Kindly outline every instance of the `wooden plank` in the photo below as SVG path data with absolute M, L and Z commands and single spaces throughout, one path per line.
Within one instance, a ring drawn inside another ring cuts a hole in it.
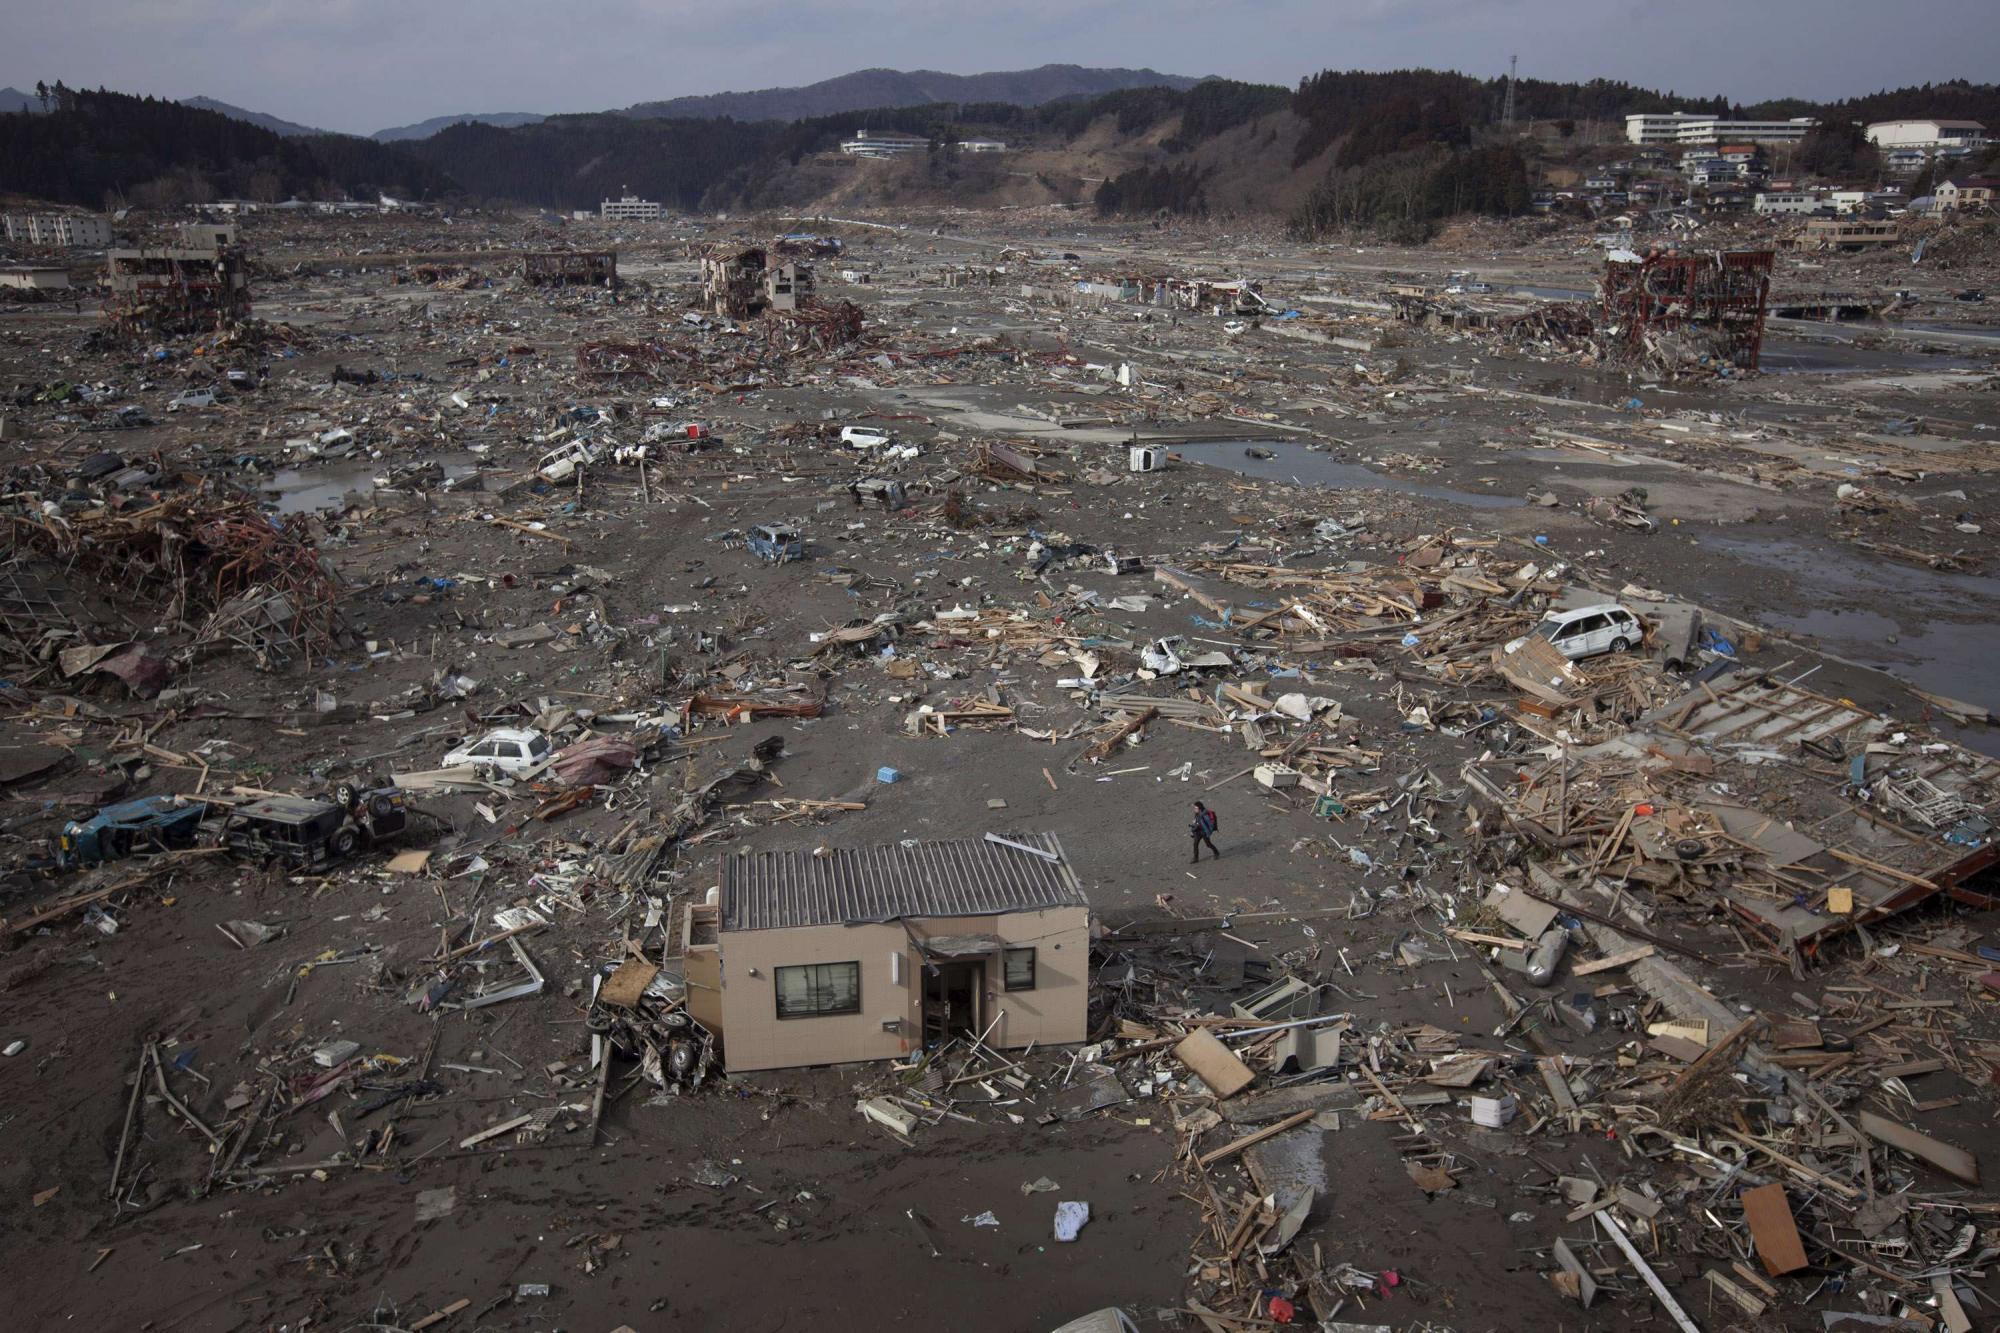
M 1772 1183 L 1744 1191 L 1741 1200 L 1746 1221 L 1751 1231 L 1756 1251 L 1768 1275 L 1776 1277 L 1805 1268 L 1809 1263 L 1782 1183 Z
M 1643 945 L 1605 958 L 1572 967 L 1572 974 L 1576 977 L 1583 977 L 1622 967 L 1655 955 L 1657 951 L 1653 945 Z
M 1597 1213 L 1596 1220 L 1623 1253 L 1628 1263 L 1641 1277 L 1661 1305 L 1683 1333 L 1701 1333 L 1700 1329 L 1677 1302 L 1654 1271 L 1640 1255 L 1621 1225 L 1611 1213 Z
M 1306 1109 L 1262 1129 L 1200 1156 L 1197 1163 L 1204 1169 L 1288 1130 L 1303 1124 L 1315 1117 L 1319 1112 L 1313 1109 Z
M 523 1114 L 468 1136 L 460 1141 L 459 1146 L 461 1150 L 470 1148 L 480 1143 L 525 1126 L 536 1118 L 531 1114 Z
M 1979 1185 L 1978 1162 L 1970 1153 L 1871 1112 L 1861 1110 L 1856 1118 L 1861 1130 L 1886 1145 L 1924 1161 L 1967 1184 Z
M 409 1325 L 410 1333 L 419 1333 L 469 1307 L 471 1303 L 470 1298 L 462 1298 L 416 1321 Z
M 1748 1036 L 1750 1031 L 1762 1021 L 1760 1016 L 1753 1015 L 1709 1048 L 1704 1055 L 1680 1074 L 1666 1095 L 1670 1098 L 1704 1076 L 1713 1065 L 1732 1056 L 1739 1042 Z
M 1199 1076 L 1219 1100 L 1224 1100 L 1240 1092 L 1255 1081 L 1255 1073 L 1206 1029 L 1190 1033 L 1173 1047 L 1174 1056 Z
M 1560 1112 L 1566 1113 L 1575 1112 L 1578 1108 L 1563 1072 L 1556 1058 L 1544 1057 L 1537 1061 L 1538 1069 Z
M 1721 1130 L 1725 1135 L 1761 1152 L 1796 1172 L 1845 1198 L 1852 1200 L 1862 1197 L 1862 1191 L 1782 1153 L 1759 1140 L 1726 1127 Z

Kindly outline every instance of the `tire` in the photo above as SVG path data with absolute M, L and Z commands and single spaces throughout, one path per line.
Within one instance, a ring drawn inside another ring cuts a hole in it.
M 337 786 L 334 792 L 334 800 L 344 810 L 352 810 L 359 796 L 359 792 L 355 784 L 343 782 Z
M 394 800 L 386 795 L 377 795 L 370 799 L 369 806 L 371 815 L 376 819 L 386 818 L 395 810 Z
M 1608 651 L 1612 653 L 1620 653 L 1628 651 L 1632 645 L 1624 636 L 1613 638 L 1608 646 Z
M 359 842 L 358 833 L 352 828 L 342 828 L 333 835 L 329 841 L 330 851 L 337 857 L 346 857 L 354 852 Z

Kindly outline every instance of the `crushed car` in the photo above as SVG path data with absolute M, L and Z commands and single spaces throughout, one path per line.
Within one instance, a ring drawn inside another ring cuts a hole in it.
M 58 868 L 67 870 L 144 853 L 174 850 L 193 846 L 207 810 L 207 803 L 172 794 L 146 797 L 106 806 L 87 820 L 66 822 L 58 837 L 54 857 Z
M 761 524 L 751 527 L 745 539 L 745 547 L 760 559 L 768 563 L 781 563 L 802 560 L 804 556 L 804 545 L 799 529 L 787 525 Z
M 236 808 L 223 823 L 221 844 L 239 855 L 278 860 L 303 869 L 328 864 L 391 838 L 408 827 L 409 813 L 406 793 L 395 787 L 364 789 L 343 786 L 332 800 L 293 796 L 266 797 Z

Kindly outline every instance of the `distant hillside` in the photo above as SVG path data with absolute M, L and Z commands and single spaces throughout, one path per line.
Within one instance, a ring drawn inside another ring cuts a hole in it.
M 434 117 L 412 124 L 375 131 L 370 137 L 378 142 L 396 142 L 428 138 L 451 126 L 468 123 L 486 125 L 501 128 L 511 128 L 536 124 L 547 118 L 542 113 L 502 112 L 498 113 L 469 113 Z
M 1019 106 L 1037 106 L 1066 97 L 1091 97 L 1131 88 L 1158 87 L 1185 90 L 1201 80 L 1145 70 L 1092 68 L 1051 63 L 1032 70 L 961 75 L 932 71 L 863 70 L 801 87 L 715 94 L 636 104 L 622 112 L 628 116 L 657 119 L 797 120 L 883 108 L 902 108 L 951 103 L 1000 103 Z
M 9 86 L 0 89 L 0 113 L 37 112 L 42 110 L 39 100 L 31 94 Z
M 284 137 L 323 135 L 331 132 L 291 122 L 269 114 L 249 110 L 203 96 L 179 99 L 181 105 L 201 110 L 211 111 L 270 131 Z
M 123 202 L 146 206 L 168 207 L 225 198 L 281 199 L 374 198 L 383 193 L 406 199 L 435 198 L 455 191 L 450 175 L 400 148 L 345 135 L 285 136 L 222 114 L 163 99 L 58 88 L 52 115 L 0 115 L 0 178 L 13 193 L 96 208 Z

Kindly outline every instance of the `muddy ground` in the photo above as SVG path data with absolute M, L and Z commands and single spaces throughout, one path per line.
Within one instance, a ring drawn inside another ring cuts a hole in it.
M 996 827 L 1055 831 L 1111 928 L 1178 917 L 1325 976 L 1367 1031 L 1429 1023 L 1483 1042 L 1505 1019 L 1473 958 L 1408 967 L 1395 947 L 1415 930 L 1410 883 L 1471 889 L 1487 874 L 1458 817 L 1428 846 L 1367 820 L 1333 826 L 1251 783 L 1235 736 L 1166 725 L 1110 765 L 1073 764 L 1097 718 L 1036 651 L 917 635 L 901 650 L 813 654 L 813 636 L 898 607 L 1011 609 L 1151 593 L 1146 611 L 1076 610 L 1081 631 L 1124 642 L 1216 634 L 1198 606 L 1085 558 L 1033 571 L 1029 530 L 1168 563 L 1229 548 L 1304 553 L 1324 516 L 1366 524 L 1323 560 L 1393 563 L 1418 535 L 1453 531 L 1691 601 L 1755 630 L 1743 659 L 1912 721 L 1930 709 L 1909 687 L 1990 705 L 2000 638 L 1991 354 L 1842 352 L 1777 339 L 1773 350 L 1837 362 L 1723 385 L 1652 385 L 1563 355 L 1343 316 L 1334 332 L 1378 340 L 1372 353 L 1128 307 L 1052 310 L 1022 296 L 1019 270 L 993 286 L 943 287 L 942 266 L 1012 244 L 1186 274 L 1214 271 L 1213 239 L 1094 228 L 1081 239 L 980 221 L 954 240 L 850 228 L 850 258 L 822 264 L 822 290 L 864 307 L 868 346 L 749 364 L 750 343 L 679 323 L 695 292 L 689 227 L 626 241 L 624 294 L 531 292 L 498 263 L 467 291 L 415 286 L 358 251 L 445 249 L 420 223 L 270 223 L 257 314 L 297 334 L 198 357 L 199 336 L 123 348 L 91 344 L 92 315 L 33 309 L 0 317 L 0 382 L 106 383 L 157 421 L 139 431 L 99 431 L 111 402 L 6 408 L 28 434 L 1 447 L 10 466 L 65 470 L 103 447 L 160 461 L 163 481 L 259 490 L 277 512 L 305 512 L 346 585 L 352 636 L 329 658 L 267 672 L 235 653 L 176 667 L 172 710 L 17 659 L 2 743 L 18 758 L 61 756 L 5 791 L 9 922 L 85 883 L 38 868 L 49 837 L 105 799 L 195 788 L 319 792 L 337 777 L 433 769 L 450 742 L 505 713 L 671 711 L 694 690 L 823 682 L 824 717 L 700 727 L 579 810 L 535 821 L 536 795 L 421 794 L 429 873 L 392 874 L 383 852 L 313 875 L 206 857 L 6 941 L 0 1105 L 7 1142 L 0 1270 L 23 1329 L 110 1323 L 157 1329 L 908 1327 L 1032 1330 L 1118 1304 L 1149 1328 L 1194 1328 L 1188 1284 L 1209 1252 L 1199 1201 L 1174 1169 L 1183 1104 L 1152 1096 L 1041 1124 L 1069 1104 L 1070 1054 L 1037 1052 L 1023 1105 L 982 1108 L 898 1142 L 852 1109 L 895 1078 L 877 1066 L 756 1075 L 673 1096 L 622 1081 L 593 1130 L 588 985 L 636 940 L 659 956 L 644 898 L 672 914 L 711 885 L 726 851 L 978 836 Z M 1427 1113 L 1459 1152 L 1459 1187 L 1428 1196 L 1406 1174 L 1387 1122 L 1350 1114 L 1324 1140 L 1331 1185 L 1304 1238 L 1325 1262 L 1399 1277 L 1340 1316 L 1394 1327 L 1618 1329 L 1661 1318 L 1641 1282 L 1611 1263 L 1589 1312 L 1553 1289 L 1548 1246 L 1570 1208 L 1554 1178 L 1630 1165 L 1612 1137 L 1481 1131 L 1452 1109 Z M 233 1171 L 147 1089 L 116 1202 L 106 1197 L 142 1043 L 159 1042 L 179 1096 L 213 1126 L 311 1071 L 311 1049 L 340 1036 L 379 1056 L 382 1086 L 417 1069 L 437 1090 L 363 1117 L 354 1091 L 264 1121 Z M 808 819 L 749 801 L 719 812 L 637 896 L 580 873 L 597 849 L 779 734 L 776 798 L 866 803 Z M 1334 661 L 1307 669 L 1381 763 L 1344 790 L 1385 790 L 1520 739 L 1502 729 L 1458 737 L 1406 725 L 1395 668 Z M 407 1003 L 442 943 L 483 936 L 501 906 L 537 906 L 544 995 L 443 1017 Z M 605 435 L 700 420 L 724 443 L 552 487 L 530 475 L 548 433 L 578 404 L 618 412 Z M 1660 927 L 1723 964 L 1700 975 L 1730 1004 L 1772 1006 L 1860 969 L 1920 994 L 1933 983 L 1848 950 L 1802 981 L 1698 911 Z M 1275 300 L 1359 291 L 1422 256 L 1351 258 L 1267 241 L 1255 258 Z M 575 373 L 580 343 L 658 339 L 706 349 L 652 381 L 590 382 Z M 1693 1229 L 1653 1259 L 1705 1327 L 1752 1326 L 1698 1281 L 1724 1243 Z M 1999 1170 L 1988 1089 L 1949 1073 L 1923 1091 L 1965 1099 L 1923 1121 Z M 993 688 L 1020 729 L 909 735 L 908 712 Z M 979 441 L 1044 446 L 1062 481 L 1004 484 L 968 476 Z M 188 637 L 109 586 L 78 590 L 98 623 L 172 651 Z M 212 380 L 220 363 L 262 370 L 263 384 L 205 412 L 166 414 L 170 393 Z M 890 466 L 811 437 L 855 420 L 887 426 L 922 452 Z M 805 527 L 808 559 L 772 567 L 742 549 L 741 530 L 776 519 Z M 1221 859 L 1188 865 L 1184 826 L 1196 796 L 1222 811 Z M 1594 521 L 1583 502 L 1644 486 L 1654 532 Z M 1626 1033 L 1567 1022 L 1554 1007 L 1545 1028 L 1565 1049 L 1607 1060 Z M 856 508 L 846 484 L 885 471 L 911 486 L 909 509 Z M 1090 1200 L 1093 1218 L 1074 1245 L 1050 1238 L 1052 1199 Z M 1123 471 L 1127 439 L 1167 442 L 1181 462 L 1153 475 Z M 1858 1305 L 1802 1282 L 1788 1326 Z M 529 1112 L 546 1115 L 539 1140 L 460 1141 Z M 954 487 L 993 522 L 954 531 L 937 508 Z M 364 453 L 332 459 L 292 446 L 352 429 Z M 447 670 L 479 679 L 470 699 L 435 702 L 426 689 Z M 1944 732 L 1992 754 L 1994 732 L 1931 713 Z M 282 932 L 246 950 L 217 927 L 248 919 Z M 545 623 L 553 639 L 507 649 L 492 634 Z M 526 248 L 530 228 L 487 219 L 487 240 Z M 418 480 L 375 488 L 394 465 L 436 463 Z M 128 757 L 114 737 L 136 724 L 156 749 Z M 384 377 L 363 387 L 329 382 L 335 365 Z M 1964 1039 L 1991 1039 L 1991 1017 L 1968 1011 Z M 1959 917 L 1927 907 L 1911 939 Z M 1135 366 L 1137 394 L 1093 367 Z M 1957 568 L 1867 550 L 1885 541 Z

